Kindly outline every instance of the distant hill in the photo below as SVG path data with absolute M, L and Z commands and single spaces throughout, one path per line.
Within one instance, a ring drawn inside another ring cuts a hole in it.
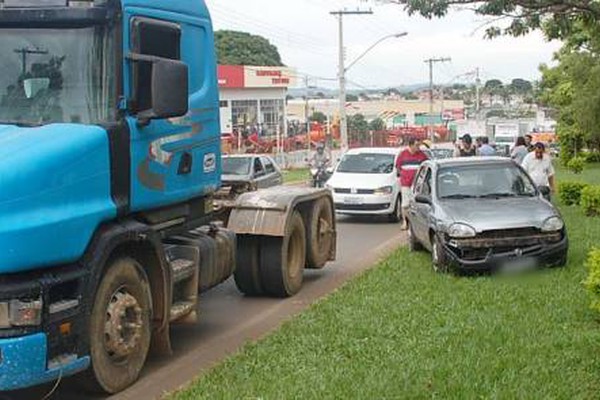
M 395 89 L 401 93 L 408 93 L 424 89 L 428 87 L 428 84 L 424 83 L 418 83 L 418 84 L 394 86 L 384 89 L 348 89 L 346 93 L 356 95 L 363 93 L 370 94 L 383 92 L 390 89 Z M 307 90 L 306 88 L 290 88 L 287 93 L 293 97 L 302 97 L 309 93 L 310 97 L 314 97 L 318 93 L 323 93 L 327 97 L 338 97 L 338 89 L 322 88 L 312 88 Z

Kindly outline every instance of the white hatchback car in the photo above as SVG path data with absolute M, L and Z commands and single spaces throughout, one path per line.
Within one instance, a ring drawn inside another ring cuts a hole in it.
M 333 192 L 336 212 L 340 214 L 363 215 L 387 215 L 391 222 L 400 222 L 402 217 L 400 188 L 395 165 L 399 150 L 395 148 L 362 148 L 351 150 L 346 153 L 338 164 L 332 176 L 328 181 L 326 187 Z

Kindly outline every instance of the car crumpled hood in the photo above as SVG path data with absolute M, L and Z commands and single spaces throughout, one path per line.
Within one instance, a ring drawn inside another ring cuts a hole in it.
M 334 188 L 353 189 L 378 189 L 385 186 L 395 185 L 397 180 L 394 174 L 361 174 L 339 173 L 336 172 L 327 183 Z
M 465 223 L 471 226 L 478 232 L 501 229 L 508 229 L 530 227 L 540 228 L 546 219 L 559 214 L 557 210 L 548 202 L 538 197 L 518 197 L 503 199 L 480 199 L 446 200 L 440 201 L 440 207 L 443 215 L 442 219 L 449 224 L 454 223 Z

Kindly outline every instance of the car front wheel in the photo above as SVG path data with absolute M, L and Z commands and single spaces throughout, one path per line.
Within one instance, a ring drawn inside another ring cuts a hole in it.
M 442 240 L 438 234 L 434 234 L 432 248 L 432 262 L 433 268 L 435 272 L 444 274 L 449 272 L 449 268 L 448 261 L 444 248 Z

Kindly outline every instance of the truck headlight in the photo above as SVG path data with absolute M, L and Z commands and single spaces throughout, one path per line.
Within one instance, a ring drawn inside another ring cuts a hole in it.
M 393 187 L 391 186 L 387 186 L 379 188 L 375 190 L 374 189 L 374 194 L 377 195 L 389 195 L 393 193 Z
M 7 302 L 0 302 L 0 329 L 14 327 L 37 326 L 41 324 L 42 316 L 42 302 L 41 298 L 36 300 L 29 300 L 25 301 L 21 300 L 11 300 Z
M 541 230 L 543 232 L 555 232 L 560 231 L 564 228 L 564 224 L 563 220 L 559 217 L 558 216 L 554 216 L 547 219 L 546 220 L 542 225 Z
M 468 225 L 460 223 L 455 223 L 449 227 L 448 231 L 448 235 L 453 238 L 472 238 L 476 236 L 476 230 L 472 227 Z

